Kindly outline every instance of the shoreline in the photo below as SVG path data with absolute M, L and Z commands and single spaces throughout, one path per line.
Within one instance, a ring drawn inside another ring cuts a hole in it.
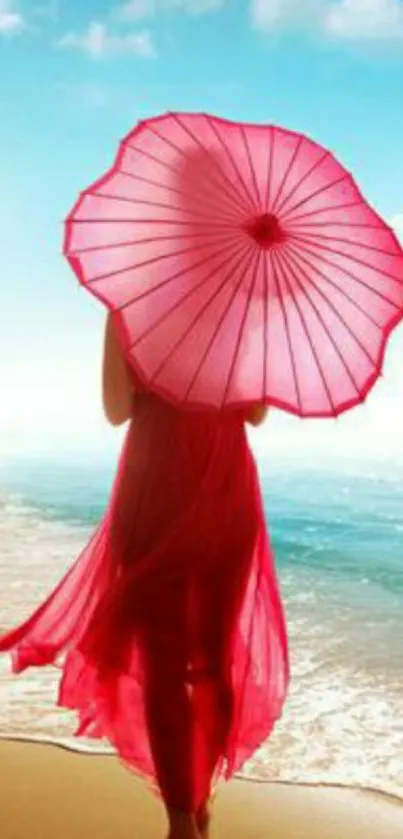
M 375 787 L 333 781 L 288 780 L 248 776 L 240 773 L 234 775 L 233 781 L 237 781 L 247 784 L 275 787 L 292 788 L 348 791 L 358 795 L 371 796 L 385 801 L 390 804 L 403 807 L 403 796 Z M 95 749 L 83 744 L 72 745 L 67 742 L 60 741 L 53 738 L 20 735 L 8 735 L 0 733 L 0 751 L 3 743 L 10 743 L 23 744 L 49 748 L 59 749 L 73 755 L 90 757 L 105 760 L 118 759 L 115 752 L 110 752 L 101 748 Z M 133 775 L 141 781 L 143 779 L 133 771 Z
M 7 839 L 27 839 L 32 836 L 42 839 L 86 839 L 90 836 L 105 839 L 165 839 L 167 830 L 167 821 L 162 803 L 139 777 L 127 771 L 117 759 L 111 761 L 108 756 L 81 754 L 56 745 L 10 741 L 0 738 L 0 782 L 2 790 L 2 838 Z M 350 839 L 390 839 L 403 834 L 403 802 L 391 801 L 388 796 L 348 788 L 307 786 L 278 782 L 233 779 L 228 783 L 218 782 L 210 839 L 320 839 L 338 839 L 345 835 Z

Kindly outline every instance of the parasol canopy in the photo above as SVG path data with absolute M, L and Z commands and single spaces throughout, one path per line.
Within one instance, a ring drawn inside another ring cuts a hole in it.
M 387 337 L 403 316 L 403 251 L 393 231 L 365 201 L 351 174 L 328 151 L 305 136 L 276 126 L 235 123 L 204 114 L 171 113 L 139 123 L 122 142 L 112 169 L 82 193 L 66 221 L 64 252 L 81 283 L 112 311 L 126 357 L 146 386 L 181 407 L 223 409 L 236 408 L 262 401 L 303 417 L 333 417 L 363 401 L 381 372 Z

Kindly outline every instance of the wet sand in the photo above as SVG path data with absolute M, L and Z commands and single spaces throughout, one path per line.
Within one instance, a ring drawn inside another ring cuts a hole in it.
M 1 835 L 2 839 L 106 839 L 166 839 L 167 823 L 162 804 L 140 779 L 126 770 L 115 757 L 81 754 L 52 745 L 2 740 L 0 744 L 0 775 Z M 333 787 L 317 787 L 235 780 L 218 786 L 210 839 L 332 839 L 393 839 L 403 835 L 403 803 L 380 794 Z

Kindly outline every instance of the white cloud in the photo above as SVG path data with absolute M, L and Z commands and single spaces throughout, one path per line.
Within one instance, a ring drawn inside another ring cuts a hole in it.
M 403 0 L 250 0 L 252 22 L 255 28 L 267 33 L 298 27 L 309 27 L 319 29 L 328 36 L 342 40 L 359 41 L 378 40 L 403 40 Z
M 144 58 L 154 57 L 156 53 L 149 31 L 129 32 L 121 35 L 111 34 L 106 25 L 100 22 L 93 21 L 89 25 L 88 30 L 82 34 L 68 33 L 57 42 L 58 47 L 64 49 L 75 49 L 86 53 L 94 59 L 101 59 L 113 56 L 132 54 Z
M 117 7 L 116 12 L 117 17 L 124 21 L 136 21 L 141 19 L 153 17 L 156 12 L 157 5 L 156 0 L 128 0 Z
M 270 33 L 277 30 L 291 27 L 312 24 L 320 13 L 323 12 L 323 0 L 251 0 L 251 14 L 253 26 L 258 29 L 266 33 Z
M 343 39 L 356 40 L 403 40 L 403 6 L 400 0 L 342 0 L 330 6 L 325 16 L 324 23 L 325 29 L 332 35 Z
M 15 9 L 15 5 L 12 0 L 0 0 L 0 34 L 14 34 L 22 30 L 25 24 L 23 16 Z
M 159 13 L 177 10 L 194 15 L 198 15 L 217 10 L 224 5 L 225 0 L 127 0 L 117 7 L 117 15 L 121 21 L 135 21 L 141 19 L 150 18 Z

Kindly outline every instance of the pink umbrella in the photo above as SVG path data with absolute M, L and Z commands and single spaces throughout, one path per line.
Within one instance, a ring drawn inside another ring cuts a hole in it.
M 363 401 L 381 372 L 387 337 L 403 316 L 403 251 L 394 233 L 363 198 L 350 173 L 329 152 L 306 137 L 277 127 L 234 123 L 207 115 L 172 113 L 140 123 L 122 142 L 112 170 L 82 193 L 66 221 L 65 254 L 82 284 L 112 310 L 126 356 L 145 385 L 181 407 L 222 409 L 240 407 L 261 400 L 303 417 L 333 417 Z

